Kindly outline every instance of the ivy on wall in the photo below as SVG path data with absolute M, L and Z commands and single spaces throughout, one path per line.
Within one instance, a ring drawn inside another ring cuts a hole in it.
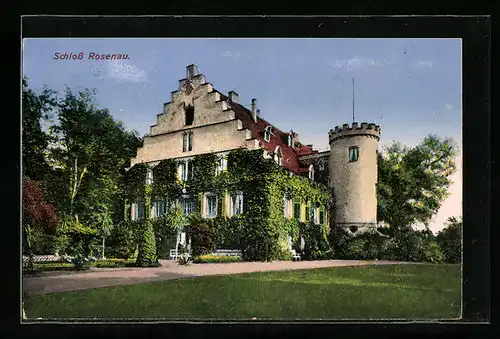
M 323 185 L 298 175 L 290 176 L 289 172 L 275 164 L 273 160 L 264 158 L 262 149 L 254 150 L 239 149 L 229 153 L 227 157 L 227 170 L 216 175 L 216 169 L 218 158 L 216 154 L 207 154 L 195 156 L 190 165 L 191 174 L 186 182 L 182 183 L 178 180 L 176 163 L 172 160 L 163 160 L 153 169 L 153 183 L 150 187 L 145 184 L 147 165 L 139 164 L 132 167 L 127 173 L 127 183 L 125 188 L 128 192 L 127 196 L 131 201 L 136 200 L 146 201 L 149 207 L 149 197 L 175 199 L 179 197 L 182 188 L 187 188 L 188 194 L 197 195 L 198 205 L 201 205 L 201 192 L 213 192 L 219 197 L 218 217 L 209 221 L 212 227 L 221 230 L 224 225 L 232 225 L 231 230 L 216 236 L 221 245 L 237 244 L 242 251 L 245 260 L 265 261 L 289 258 L 288 243 L 288 236 L 292 235 L 293 241 L 297 240 L 299 234 L 298 223 L 285 219 L 283 207 L 283 198 L 292 199 L 315 206 L 329 207 L 331 203 L 330 191 Z M 243 215 L 231 218 L 224 217 L 225 203 L 223 197 L 226 192 L 230 194 L 242 190 L 244 198 Z M 318 228 L 316 233 L 320 235 L 327 234 L 329 230 L 326 223 L 322 225 L 312 225 Z

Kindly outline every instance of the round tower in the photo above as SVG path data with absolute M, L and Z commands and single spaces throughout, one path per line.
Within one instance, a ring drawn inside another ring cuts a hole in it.
M 377 202 L 376 187 L 378 171 L 377 162 L 377 150 L 380 137 L 380 126 L 364 122 L 359 125 L 355 122 L 350 126 L 345 123 L 342 127 L 338 126 L 329 131 L 330 154 L 329 163 L 329 185 L 333 192 L 334 203 L 333 220 L 335 225 L 355 233 L 364 231 L 372 227 L 376 227 L 377 221 Z

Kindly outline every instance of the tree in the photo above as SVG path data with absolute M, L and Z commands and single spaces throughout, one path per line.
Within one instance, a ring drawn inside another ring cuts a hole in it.
M 55 92 L 47 88 L 43 88 L 39 95 L 29 88 L 28 78 L 24 77 L 22 81 L 22 167 L 23 175 L 34 180 L 42 180 L 45 174 L 50 171 L 50 167 L 45 160 L 45 152 L 50 140 L 49 136 L 42 128 L 42 124 L 50 118 L 57 102 Z
M 449 217 L 446 223 L 447 226 L 438 233 L 437 237 L 437 241 L 444 253 L 447 262 L 452 263 L 460 263 L 462 258 L 462 238 L 463 224 L 462 217 Z
M 439 209 L 443 201 L 449 195 L 448 190 L 451 183 L 450 177 L 455 169 L 455 162 L 456 148 L 450 138 L 443 139 L 434 135 L 429 135 L 419 144 L 414 147 L 408 147 L 400 143 L 395 142 L 384 149 L 384 154 L 378 153 L 378 182 L 377 186 L 378 204 L 378 219 L 390 225 L 392 232 L 408 229 L 413 224 L 419 222 L 426 225 Z
M 46 201 L 43 190 L 40 184 L 35 181 L 25 178 L 23 179 L 22 196 L 22 220 L 24 239 L 24 246 L 26 251 L 30 258 L 29 264 L 31 269 L 33 269 L 33 253 L 34 230 L 40 230 L 46 233 L 54 233 L 59 222 L 59 216 L 55 207 Z

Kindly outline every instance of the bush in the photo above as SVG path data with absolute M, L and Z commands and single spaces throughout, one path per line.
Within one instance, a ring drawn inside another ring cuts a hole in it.
M 191 241 L 191 251 L 194 256 L 211 253 L 215 247 L 216 233 L 214 228 L 209 225 L 209 223 L 203 220 L 197 220 L 191 224 L 187 228 L 187 234 Z
M 333 257 L 333 252 L 330 247 L 327 237 L 326 231 L 322 225 L 317 225 L 312 222 L 307 223 L 302 223 L 300 230 L 300 235 L 304 237 L 305 242 L 304 255 L 304 259 L 309 260 L 316 260 L 329 259 Z
M 416 231 L 412 229 L 407 229 L 397 233 L 394 238 L 396 245 L 394 254 L 396 259 L 401 261 L 422 262 L 429 262 L 438 263 L 444 261 L 444 254 L 430 231 Z
M 192 261 L 195 263 L 224 263 L 237 262 L 241 262 L 241 258 L 240 257 L 230 256 L 216 255 L 209 254 L 205 255 L 202 255 L 197 257 Z
M 139 221 L 128 221 L 120 224 L 113 228 L 111 235 L 106 243 L 105 256 L 110 257 L 124 259 L 128 259 L 133 258 L 137 248 L 139 240 L 140 231 L 143 227 L 143 223 Z
M 161 217 L 155 218 L 151 220 L 153 227 L 156 239 L 157 256 L 160 258 L 168 258 L 170 249 L 175 247 L 177 237 L 177 233 L 176 228 L 172 224 L 170 219 L 165 215 Z
M 148 218 L 144 223 L 143 232 L 139 244 L 139 252 L 136 260 L 136 264 L 141 267 L 151 267 L 158 266 L 158 261 L 156 253 L 156 245 L 155 236 L 152 224 Z
M 462 236 L 463 224 L 461 218 L 456 218 L 452 217 L 447 220 L 447 227 L 440 231 L 437 236 L 437 242 L 442 249 L 445 257 L 445 261 L 451 263 L 460 263 L 462 255 Z

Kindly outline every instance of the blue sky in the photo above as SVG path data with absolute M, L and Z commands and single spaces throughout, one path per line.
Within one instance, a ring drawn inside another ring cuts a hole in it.
M 382 126 L 381 146 L 395 140 L 414 145 L 430 133 L 453 138 L 461 146 L 462 107 L 461 40 L 457 39 L 60 39 L 25 39 L 23 45 L 23 74 L 29 76 L 31 86 L 35 89 L 45 85 L 56 90 L 63 90 L 66 85 L 73 89 L 97 88 L 99 106 L 109 108 L 114 117 L 124 122 L 127 128 L 136 130 L 142 135 L 149 131 L 149 126 L 155 124 L 156 115 L 162 111 L 163 103 L 170 101 L 170 92 L 178 88 L 178 80 L 185 77 L 185 66 L 194 63 L 216 89 L 225 93 L 236 89 L 243 104 L 250 104 L 252 98 L 256 98 L 262 117 L 283 130 L 293 129 L 298 132 L 303 143 L 314 144 L 317 149 L 326 149 L 328 145 L 328 129 L 352 121 L 352 78 L 355 77 L 355 113 L 357 121 L 374 122 Z M 127 61 L 88 60 L 87 55 L 91 53 L 124 53 L 130 55 Z M 56 52 L 84 53 L 84 60 L 53 60 Z M 455 196 L 455 214 L 461 214 L 461 193 L 459 199 Z M 461 167 L 458 176 L 461 191 Z

